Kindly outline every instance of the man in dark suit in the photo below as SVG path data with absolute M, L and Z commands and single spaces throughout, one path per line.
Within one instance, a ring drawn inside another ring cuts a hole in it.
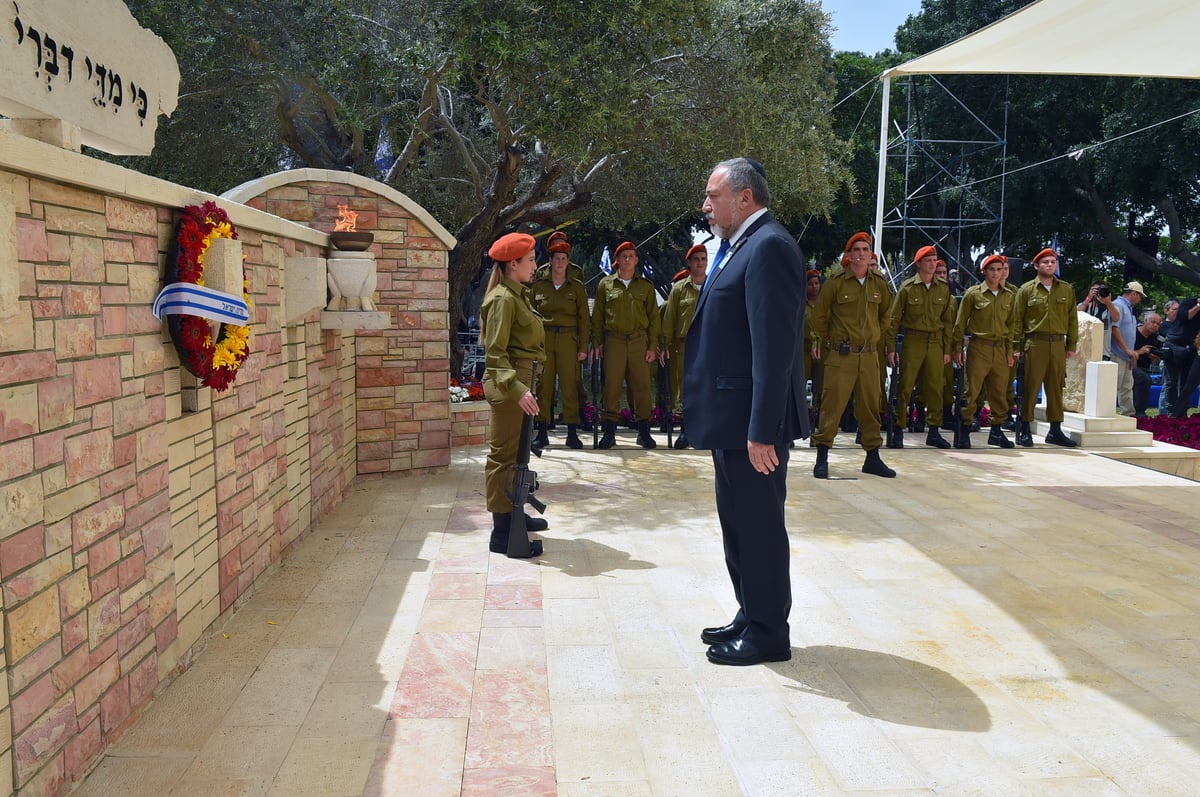
M 788 539 L 784 515 L 787 466 L 791 441 L 808 435 L 802 331 L 806 283 L 803 259 L 797 243 L 767 210 L 770 201 L 764 168 L 758 162 L 740 158 L 718 164 L 708 180 L 703 210 L 714 234 L 723 239 L 699 299 L 686 341 L 683 395 L 690 442 L 696 449 L 712 449 L 717 509 L 722 529 L 725 559 L 740 609 L 728 625 L 704 629 L 700 637 L 709 644 L 708 659 L 717 664 L 744 665 L 787 660 L 791 655 L 788 620 L 791 604 Z

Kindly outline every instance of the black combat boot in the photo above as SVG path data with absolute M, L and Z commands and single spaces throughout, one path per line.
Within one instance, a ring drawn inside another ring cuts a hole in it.
M 953 446 L 957 449 L 971 449 L 971 443 L 967 424 L 959 414 L 956 418 L 954 430 L 954 439 Z
M 813 470 L 813 477 L 819 479 L 828 479 L 828 460 L 829 446 L 819 445 L 816 446 L 817 454 L 817 458 Z
M 639 420 L 637 423 L 637 429 L 638 431 L 636 440 L 637 444 L 647 449 L 652 449 L 656 448 L 656 443 L 651 435 L 649 421 L 647 420 Z
M 951 447 L 951 443 L 945 440 L 941 435 L 938 426 L 929 426 L 926 439 L 926 445 L 942 449 L 947 449 Z
M 578 426 L 575 424 L 568 424 L 566 442 L 567 447 L 573 449 L 583 449 L 583 443 L 579 438 L 577 432 Z
M 681 422 L 680 427 L 680 431 L 678 436 L 675 440 L 673 447 L 677 450 L 682 450 L 691 446 L 686 434 L 686 428 Z
M 493 513 L 494 524 L 489 543 L 489 550 L 494 553 L 507 554 L 508 545 L 511 527 L 511 513 Z M 530 557 L 540 556 L 543 552 L 543 544 L 541 540 L 530 540 Z
M 867 451 L 865 460 L 861 470 L 865 473 L 886 478 L 895 478 L 896 472 L 887 466 L 882 460 L 879 453 L 879 449 L 875 448 Z
M 602 437 L 596 445 L 596 449 L 611 449 L 615 444 L 615 433 L 616 425 L 615 421 L 602 421 Z
M 990 427 L 988 439 L 987 441 L 989 445 L 997 446 L 1004 449 L 1010 449 L 1014 448 L 1014 443 L 1006 437 L 1001 425 L 994 425 Z
M 531 444 L 531 448 L 542 450 L 549 446 L 548 429 L 548 424 L 544 422 L 536 422 L 537 433 Z
M 1045 439 L 1045 443 L 1068 447 L 1076 447 L 1077 443 L 1062 431 L 1060 422 L 1050 422 L 1050 430 Z
M 526 531 L 543 531 L 549 529 L 548 521 L 542 517 L 534 517 L 525 512 Z
M 1030 422 L 1021 421 L 1019 431 L 1017 437 L 1016 444 L 1025 448 L 1033 447 L 1033 443 L 1030 426 Z

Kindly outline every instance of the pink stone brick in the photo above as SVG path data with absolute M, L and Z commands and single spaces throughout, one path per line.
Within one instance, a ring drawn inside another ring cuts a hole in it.
M 58 263 L 65 263 L 69 261 L 70 257 L 70 237 L 59 233 L 47 233 L 47 261 Z
M 54 321 L 55 351 L 58 359 L 71 359 L 83 357 L 93 357 L 96 353 L 96 345 L 95 322 L 94 318 L 68 318 Z
M 46 674 L 34 682 L 24 690 L 14 695 L 11 702 L 13 730 L 19 734 L 27 728 L 52 706 L 56 697 L 54 685 L 50 675 Z
M 129 677 L 129 701 L 132 706 L 140 706 L 153 697 L 154 691 L 158 682 L 158 672 L 157 655 L 151 654 L 131 670 Z
M 103 241 L 103 251 L 106 262 L 111 263 L 131 264 L 134 260 L 134 248 L 132 240 L 123 240 L 110 238 Z
M 134 463 L 137 451 L 137 441 L 136 436 L 131 434 L 121 438 L 114 440 L 114 465 L 119 467 L 125 465 Z
M 65 437 L 65 431 L 54 432 L 41 434 L 34 438 L 34 468 L 41 469 L 62 462 L 63 458 L 63 441 Z
M 48 261 L 47 236 L 45 223 L 39 220 L 17 217 L 16 225 L 17 256 L 19 260 L 40 263 Z
M 170 469 L 167 462 L 163 462 L 143 472 L 138 476 L 137 481 L 139 498 L 143 500 L 149 499 L 156 494 L 167 489 L 169 482 Z
M 145 571 L 145 550 L 141 550 L 121 560 L 118 566 L 119 574 L 119 584 L 122 591 L 127 589 L 143 578 Z
M 65 467 L 69 485 L 73 485 L 95 477 L 114 468 L 113 451 L 113 439 L 111 429 L 103 429 L 65 439 Z
M 155 207 L 110 196 L 106 198 L 105 212 L 107 224 L 110 229 L 153 235 L 157 235 L 157 216 Z
M 86 549 L 100 538 L 119 529 L 124 525 L 126 512 L 124 505 L 119 495 L 96 503 L 77 512 L 72 519 L 73 526 L 72 533 L 74 550 L 78 552 Z
M 105 742 L 102 734 L 100 721 L 97 717 L 82 727 L 77 735 L 72 738 L 65 748 L 63 760 L 66 779 L 71 782 L 81 779 L 87 772 L 90 765 L 103 751 Z
M 135 235 L 133 239 L 134 257 L 134 261 L 140 263 L 158 263 L 159 254 L 157 237 L 146 235 Z
M 31 302 L 31 306 L 32 314 L 35 320 L 40 320 L 60 318 L 63 314 L 63 305 L 61 299 L 57 298 L 50 298 L 46 299 L 36 299 Z
M 75 700 L 80 710 L 91 706 L 100 699 L 102 695 L 118 682 L 120 674 L 119 658 L 115 655 L 110 655 L 97 667 L 85 674 L 74 687 Z
M 69 376 L 41 382 L 37 386 L 40 428 L 44 431 L 53 429 L 73 423 L 75 418 L 74 382 Z
M 42 381 L 55 375 L 56 365 L 54 353 L 38 351 L 25 353 L 0 355 L 0 386 L 24 382 Z
M 105 357 L 92 360 L 75 362 L 74 369 L 75 393 L 77 406 L 87 406 L 100 401 L 114 399 L 121 396 L 121 381 L 120 362 L 117 357 Z
M 127 312 L 125 306 L 104 306 L 100 312 L 100 334 L 104 336 L 115 336 L 127 334 L 128 329 L 127 320 Z
M 89 640 L 93 651 L 99 651 L 102 642 L 111 638 L 115 646 L 115 635 L 120 625 L 120 594 L 116 589 L 99 598 L 89 609 Z
M 129 334 L 161 334 L 162 328 L 162 322 L 154 317 L 152 310 L 152 306 L 148 304 L 147 306 L 132 305 L 127 308 L 126 326 Z
M 0 441 L 9 441 L 30 436 L 39 431 L 39 424 L 36 387 L 32 385 L 23 385 L 6 390 L 0 390 Z
M 114 567 L 99 573 L 91 573 L 91 589 L 93 600 L 97 600 L 101 595 L 105 595 L 118 589 L 119 575 L 117 569 Z
M 139 612 L 125 622 L 118 633 L 118 651 L 120 655 L 124 655 L 135 648 L 152 633 L 149 611 L 144 610 Z
M 16 479 L 32 472 L 34 468 L 34 452 L 33 438 L 27 438 L 0 445 L 0 483 Z
M 44 558 L 45 554 L 44 539 L 45 529 L 44 524 L 40 523 L 9 537 L 0 542 L 0 577 L 6 578 Z
M 77 650 L 81 655 L 86 652 L 79 646 L 87 640 L 88 631 L 85 612 L 64 621 L 62 633 L 62 646 L 64 651 L 69 652 Z
M 96 542 L 87 549 L 88 553 L 88 566 L 91 573 L 99 573 L 114 565 L 120 559 L 121 549 L 119 534 L 111 534 Z

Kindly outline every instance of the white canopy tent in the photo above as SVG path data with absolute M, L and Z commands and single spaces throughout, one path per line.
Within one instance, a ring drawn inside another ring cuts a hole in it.
M 885 175 L 890 117 L 890 82 L 893 77 L 926 74 L 1027 74 L 1149 77 L 1200 79 L 1200 46 L 1196 45 L 1200 28 L 1200 3 L 1195 0 L 1039 0 L 965 37 L 891 69 L 882 75 L 883 87 L 876 217 L 876 251 L 882 256 Z

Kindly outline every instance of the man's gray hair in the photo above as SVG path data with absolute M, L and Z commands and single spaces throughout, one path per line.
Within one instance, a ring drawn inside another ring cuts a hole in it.
M 726 175 L 726 182 L 732 192 L 737 193 L 745 189 L 750 189 L 757 204 L 763 207 L 769 207 L 770 200 L 765 171 L 761 163 L 745 158 L 736 158 L 718 163 L 714 170 L 724 170 Z

